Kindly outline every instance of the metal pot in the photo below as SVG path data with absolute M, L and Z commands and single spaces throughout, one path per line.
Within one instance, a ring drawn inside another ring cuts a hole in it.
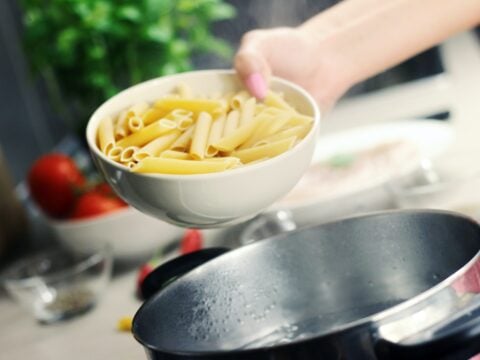
M 230 251 L 223 249 L 208 249 L 178 258 L 158 268 L 146 278 L 144 293 L 149 298 L 138 311 L 133 321 L 133 334 L 145 348 L 150 359 L 446 359 L 466 359 L 480 351 L 480 307 L 476 293 L 480 291 L 480 226 L 471 219 L 450 212 L 430 211 L 394 211 L 355 217 L 289 232 Z

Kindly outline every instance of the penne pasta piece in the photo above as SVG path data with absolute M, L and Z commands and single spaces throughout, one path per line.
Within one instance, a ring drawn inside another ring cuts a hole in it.
M 240 117 L 239 122 L 240 126 L 241 126 L 253 120 L 255 110 L 256 100 L 255 98 L 251 97 L 243 103 L 240 109 Z
M 294 127 L 288 128 L 277 133 L 264 138 L 260 140 L 256 143 L 251 146 L 258 146 L 288 138 L 295 136 L 299 139 L 303 139 L 310 130 L 311 125 L 306 126 L 304 125 L 299 125 Z
M 111 116 L 103 119 L 100 123 L 98 130 L 98 142 L 100 150 L 106 155 L 115 145 L 115 139 L 113 122 Z
M 107 154 L 106 154 L 108 158 L 115 161 L 119 161 L 120 159 L 121 154 L 123 150 L 124 149 L 118 146 L 115 146 L 109 150 Z
M 261 113 L 267 109 L 268 108 L 265 104 L 261 103 L 257 104 L 256 103 L 254 115 L 257 115 Z
M 184 152 L 180 151 L 172 150 L 164 150 L 159 156 L 162 158 L 180 159 L 183 160 L 192 160 L 192 158 L 189 153 Z
M 236 129 L 230 134 L 221 138 L 218 142 L 211 145 L 220 151 L 228 152 L 232 151 L 242 144 L 252 135 L 259 123 L 255 118 L 254 120 Z
M 238 92 L 232 96 L 232 98 L 230 100 L 230 104 L 231 108 L 235 110 L 239 110 L 247 99 L 251 97 L 246 91 L 242 90 L 243 91 Z
M 248 165 L 251 165 L 262 162 L 269 159 L 269 157 L 262 157 L 264 158 L 260 158 L 256 160 L 249 162 Z
M 195 159 L 200 160 L 204 158 L 208 139 L 211 126 L 212 122 L 212 118 L 210 114 L 206 112 L 201 112 L 196 120 L 196 124 L 194 132 L 193 132 L 191 144 L 189 152 L 191 156 Z
M 133 133 L 137 132 L 143 128 L 145 126 L 141 117 L 137 115 L 133 115 L 135 116 L 130 117 L 127 122 L 129 131 Z
M 215 156 L 219 151 L 214 147 L 212 145 L 221 139 L 225 124 L 226 116 L 227 115 L 223 114 L 216 117 L 213 121 L 211 126 L 207 143 L 207 147 L 205 153 L 205 157 L 211 157 Z
M 271 117 L 273 116 L 263 115 L 258 117 L 258 120 L 260 123 L 253 135 L 239 148 L 241 149 L 251 147 L 258 142 L 264 138 L 274 134 L 284 127 L 290 117 L 290 113 L 286 112 L 280 112 L 277 116 Z
M 269 106 L 294 112 L 296 110 L 286 102 L 279 94 L 272 91 L 268 91 L 266 96 L 264 100 L 264 103 Z
M 152 123 L 166 116 L 170 111 L 168 110 L 153 107 L 149 109 L 142 115 L 142 119 L 145 127 Z
M 192 117 L 185 117 L 183 118 L 177 118 L 175 121 L 179 130 L 184 131 L 190 127 L 193 123 L 194 121 Z
M 124 149 L 123 149 L 120 155 L 120 161 L 124 163 L 132 161 L 136 152 L 137 152 L 139 148 L 135 146 L 130 146 Z
M 156 138 L 166 133 L 171 131 L 177 127 L 176 123 L 170 120 L 166 119 L 162 119 L 153 123 L 137 132 L 130 135 L 124 138 L 117 142 L 118 146 L 125 148 L 129 146 L 143 146 L 151 141 Z
M 172 120 L 178 119 L 179 118 L 192 117 L 194 112 L 183 109 L 174 109 L 176 110 L 172 110 L 170 114 Z
M 137 162 L 133 161 L 130 161 L 124 164 L 124 165 L 130 169 L 132 169 L 136 166 Z
M 149 105 L 145 102 L 140 102 L 130 107 L 127 111 L 127 118 L 129 118 L 135 116 L 141 116 L 149 109 Z
M 180 84 L 176 86 L 176 93 L 178 94 L 180 98 L 191 98 L 192 96 L 192 92 L 190 87 L 183 83 Z
M 288 125 L 293 126 L 302 125 L 307 126 L 311 126 L 313 123 L 313 118 L 309 116 L 303 115 L 297 113 L 293 113 L 289 119 L 288 124 Z
M 159 137 L 151 141 L 140 149 L 138 150 L 133 159 L 136 161 L 139 161 L 147 157 L 152 156 L 157 156 L 163 151 L 167 149 L 177 140 L 181 133 L 181 131 L 177 129 L 174 130 Z
M 189 128 L 185 131 L 183 133 L 172 145 L 170 148 L 171 150 L 186 151 L 190 147 L 191 141 L 195 126 L 195 124 Z
M 176 129 L 163 135 L 153 140 L 138 150 L 133 158 L 134 160 L 139 161 L 145 158 L 150 156 L 154 157 L 159 155 L 162 152 L 170 147 L 180 135 L 182 131 Z
M 231 134 L 234 130 L 238 128 L 239 123 L 240 113 L 238 110 L 232 110 L 232 111 L 228 113 L 225 122 L 223 132 L 223 136 L 227 136 Z
M 227 160 L 231 162 L 233 164 L 232 167 L 237 167 L 243 165 L 240 159 L 236 157 L 230 156 L 226 156 L 222 157 L 213 157 L 206 160 L 211 161 L 223 161 Z
M 127 111 L 123 111 L 119 116 L 115 124 L 114 128 L 114 132 L 115 140 L 118 140 L 128 136 L 129 133 L 128 128 L 128 124 Z
M 278 155 L 288 150 L 294 146 L 296 139 L 296 137 L 289 138 L 267 144 L 246 149 L 231 152 L 231 156 L 237 157 L 244 163 L 249 163 L 256 160 L 267 157 L 273 157 Z
M 225 171 L 235 166 L 235 163 L 230 160 L 218 161 L 204 160 L 200 161 L 196 160 L 184 160 L 156 157 L 148 157 L 139 162 L 132 170 L 133 172 L 144 173 L 180 174 L 199 174 L 217 172 Z
M 177 109 L 183 109 L 195 112 L 197 113 L 202 112 L 207 112 L 211 114 L 218 110 L 219 108 L 223 108 L 224 104 L 219 100 L 205 99 L 189 99 L 177 98 L 179 99 L 171 98 L 163 98 L 156 101 L 155 106 L 164 109 L 172 110 Z

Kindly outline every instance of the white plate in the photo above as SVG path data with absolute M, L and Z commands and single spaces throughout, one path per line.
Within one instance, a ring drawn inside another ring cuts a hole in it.
M 397 172 L 390 169 L 390 173 L 370 179 L 355 187 L 350 191 L 339 191 L 337 195 L 330 196 L 316 194 L 307 199 L 292 201 L 280 200 L 270 210 L 287 209 L 291 211 L 296 222 L 301 225 L 331 220 L 338 217 L 350 215 L 361 212 L 387 209 L 392 207 L 391 198 L 384 185 L 395 177 L 415 169 L 420 158 L 425 157 L 433 158 L 443 153 L 452 143 L 454 139 L 454 134 L 452 126 L 445 122 L 437 120 L 413 119 L 359 127 L 344 131 L 319 137 L 312 163 L 312 167 L 339 154 L 351 154 L 390 142 L 397 141 L 406 141 L 417 149 L 416 160 L 402 159 Z M 290 195 L 297 191 L 303 183 L 301 179 Z

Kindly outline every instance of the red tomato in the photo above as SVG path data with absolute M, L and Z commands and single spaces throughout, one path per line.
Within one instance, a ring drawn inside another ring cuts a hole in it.
M 193 229 L 188 229 L 185 233 L 180 245 L 180 250 L 181 254 L 187 254 L 202 249 L 203 243 L 203 238 L 202 234 L 199 230 Z
M 32 198 L 45 213 L 53 217 L 59 218 L 68 216 L 74 204 L 76 192 L 85 184 L 85 178 L 77 167 L 74 161 L 69 157 L 63 154 L 57 153 L 51 153 L 41 157 L 34 163 L 29 172 L 27 181 Z
M 115 196 L 108 196 L 101 193 L 95 190 L 91 190 L 78 198 L 77 202 L 74 207 L 71 218 L 75 219 L 79 219 L 93 217 L 103 214 L 118 210 L 127 206 L 125 202 L 119 198 Z
M 138 271 L 137 276 L 137 290 L 139 290 L 145 278 L 153 271 L 154 267 L 152 264 L 148 263 L 145 263 L 147 264 L 142 265 Z
M 104 182 L 102 182 L 95 186 L 94 190 L 99 193 L 108 196 L 116 196 L 113 190 L 108 183 Z

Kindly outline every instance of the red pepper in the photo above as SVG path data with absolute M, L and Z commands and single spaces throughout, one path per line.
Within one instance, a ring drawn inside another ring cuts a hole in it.
M 202 249 L 203 245 L 203 238 L 202 234 L 199 230 L 195 229 L 188 229 L 185 233 L 180 245 L 180 252 L 182 255 L 190 253 Z

